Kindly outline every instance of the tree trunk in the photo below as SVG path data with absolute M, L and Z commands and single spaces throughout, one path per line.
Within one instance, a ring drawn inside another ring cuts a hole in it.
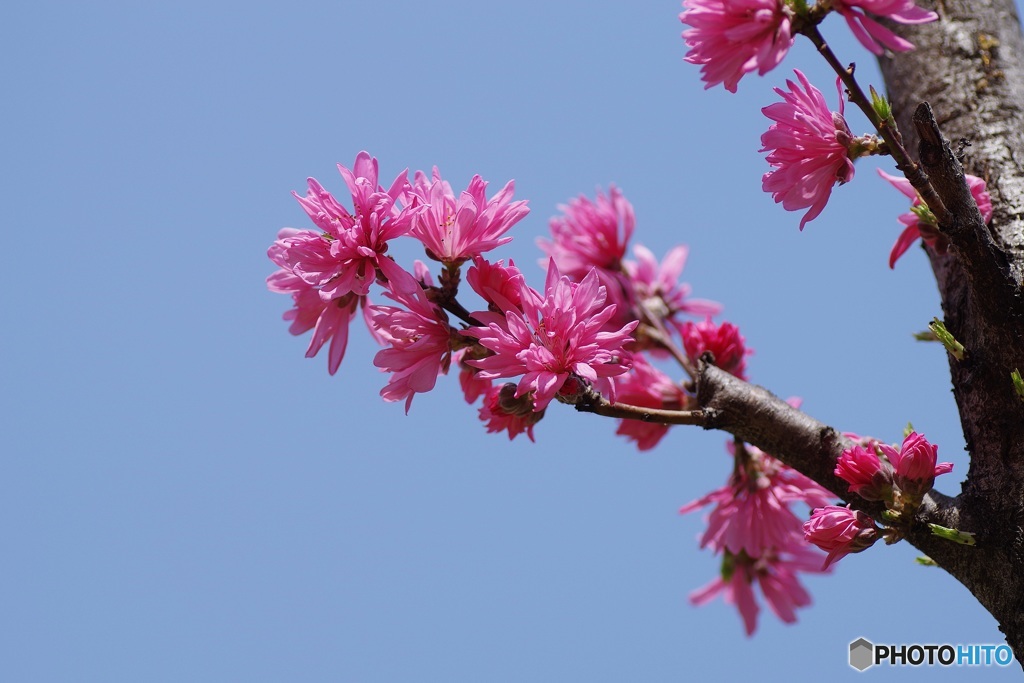
M 977 547 L 928 543 L 930 555 L 951 574 L 961 581 L 996 618 L 1019 662 L 1024 662 L 1024 402 L 1015 392 L 1009 375 L 1015 368 L 1024 372 L 1024 319 L 1021 288 L 1024 269 L 1024 38 L 1013 0 L 947 0 L 934 7 L 941 17 L 937 23 L 899 28 L 917 47 L 914 51 L 880 59 L 889 97 L 908 149 L 916 150 L 921 136 L 912 119 L 920 103 L 929 102 L 943 135 L 963 151 L 963 170 L 986 180 L 995 211 L 988 230 L 965 230 L 944 255 L 928 249 L 940 294 L 947 327 L 968 352 L 961 363 L 950 357 L 952 382 L 971 462 L 963 490 L 946 512 L 960 530 L 977 533 Z M 936 181 L 930 156 L 936 151 L 926 143 L 920 149 L 919 160 Z

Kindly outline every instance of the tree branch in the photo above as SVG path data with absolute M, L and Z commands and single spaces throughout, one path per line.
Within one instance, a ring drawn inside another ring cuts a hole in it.
M 595 414 L 611 418 L 637 420 L 644 422 L 668 425 L 694 425 L 705 426 L 714 416 L 714 410 L 688 410 L 680 411 L 652 408 L 619 403 L 611 403 L 592 390 L 575 399 L 573 403 L 577 411 Z

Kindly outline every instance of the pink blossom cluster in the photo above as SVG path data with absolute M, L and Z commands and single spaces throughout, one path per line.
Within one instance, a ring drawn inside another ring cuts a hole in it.
M 910 431 L 899 448 L 868 439 L 864 439 L 843 451 L 837 462 L 835 474 L 848 483 L 850 491 L 867 501 L 883 501 L 892 520 L 909 518 L 920 504 L 924 495 L 933 487 L 935 477 L 952 471 L 952 463 L 937 463 L 937 447 L 920 434 Z M 868 515 L 861 511 L 853 510 L 849 505 L 845 507 L 829 506 L 814 510 L 811 517 L 803 526 L 807 540 L 827 552 L 826 566 L 848 554 L 865 550 L 883 536 L 883 532 Z
M 553 401 L 612 410 L 607 414 L 644 416 L 619 421 L 617 432 L 646 452 L 666 436 L 669 426 L 649 418 L 658 411 L 689 411 L 698 407 L 692 383 L 674 378 L 658 365 L 673 361 L 691 376 L 707 362 L 745 381 L 750 348 L 734 323 L 715 320 L 721 305 L 691 296 L 691 286 L 680 280 L 689 254 L 685 244 L 670 248 L 661 260 L 643 244 L 630 244 L 638 222 L 633 207 L 618 188 L 570 200 L 550 222 L 551 238 L 538 240 L 546 275 L 542 290 L 533 289 L 516 264 L 484 256 L 512 240 L 507 232 L 528 214 L 527 202 L 514 199 L 513 180 L 488 197 L 488 183 L 477 175 L 458 194 L 437 170 L 400 173 L 387 188 L 380 184 L 377 160 L 360 151 L 351 167 L 338 167 L 351 199 L 342 203 L 311 177 L 305 196 L 293 193 L 315 228 L 283 228 L 267 253 L 278 269 L 266 279 L 270 291 L 291 295 L 292 308 L 283 315 L 293 335 L 313 331 L 305 356 L 312 357 L 329 344 L 328 371 L 335 375 L 345 355 L 351 321 L 359 311 L 379 349 L 372 363 L 388 376 L 380 395 L 388 402 L 403 402 L 407 413 L 416 394 L 430 392 L 454 364 L 464 397 L 488 432 L 534 438 L 534 429 Z M 791 623 L 812 598 L 801 583 L 801 573 L 825 573 L 839 558 L 868 548 L 886 533 L 863 511 L 832 505 L 833 494 L 766 452 L 737 440 L 728 444 L 733 466 L 727 484 L 681 507 L 681 514 L 709 508 L 700 544 L 721 558 L 721 574 L 689 596 L 699 606 L 719 596 L 738 610 L 748 636 L 755 632 L 762 601 L 782 622 Z M 879 17 L 907 25 L 934 21 L 938 15 L 915 6 L 914 0 L 835 0 L 812 7 L 792 0 L 683 0 L 687 62 L 699 65 L 706 89 L 720 84 L 733 93 L 747 73 L 765 74 L 782 63 L 798 32 L 808 33 L 832 9 L 842 16 L 859 41 L 874 54 L 912 49 L 913 45 L 880 23 Z M 854 178 L 854 159 L 880 149 L 874 136 L 854 137 L 846 121 L 842 90 L 836 112 L 800 70 L 776 92 L 782 99 L 761 109 L 772 122 L 760 139 L 769 167 L 761 187 L 788 211 L 804 211 L 800 229 L 823 212 L 833 188 Z M 951 463 L 937 463 L 937 448 L 912 432 L 899 448 L 863 438 L 841 455 L 834 472 L 864 501 L 883 501 L 894 517 L 913 514 L 938 475 L 951 471 Z M 939 251 L 945 245 L 925 207 L 906 181 L 881 174 L 915 203 L 889 259 L 891 267 L 918 237 Z M 399 239 L 416 240 L 438 272 L 418 260 L 407 270 L 395 259 L 392 245 Z M 967 177 L 985 221 L 993 211 L 983 180 Z M 388 302 L 371 303 L 374 288 Z M 807 522 L 796 508 L 813 510 Z M 466 305 L 469 291 L 478 301 Z
M 285 314 L 293 334 L 315 330 L 306 355 L 312 357 L 330 340 L 329 372 L 335 374 L 344 356 L 352 317 L 360 309 L 373 338 L 382 346 L 373 363 L 389 376 L 381 395 L 387 401 L 404 401 L 407 412 L 415 394 L 430 391 L 455 362 L 466 402 L 480 404 L 479 417 L 489 431 L 534 437 L 533 429 L 553 399 L 574 402 L 590 391 L 635 406 L 681 411 L 693 406 L 694 396 L 655 364 L 673 355 L 695 366 L 702 357 L 743 378 L 748 350 L 736 326 L 711 319 L 722 310 L 718 303 L 691 297 L 691 287 L 680 279 L 689 251 L 684 245 L 672 248 L 660 262 L 644 245 L 629 245 L 636 225 L 634 208 L 618 188 L 570 201 L 550 222 L 551 239 L 539 241 L 547 274 L 543 291 L 534 290 L 514 262 L 489 261 L 484 254 L 508 242 L 507 231 L 527 214 L 526 203 L 512 199 L 513 182 L 488 198 L 486 181 L 476 175 L 458 196 L 438 171 L 399 174 L 386 190 L 378 184 L 378 161 L 361 151 L 352 167 L 338 166 L 351 195 L 350 209 L 312 178 L 306 196 L 295 196 L 318 230 L 285 228 L 267 253 L 280 269 L 267 279 L 271 290 L 292 295 L 293 308 Z M 398 238 L 418 239 L 428 257 L 442 266 L 437 279 L 423 262 L 406 271 L 390 254 L 390 245 Z M 623 419 L 617 430 L 644 451 L 654 447 L 669 430 L 666 424 Z M 469 308 L 458 300 L 461 283 L 482 301 Z M 389 303 L 370 303 L 375 286 Z
M 293 308 L 285 314 L 293 334 L 315 330 L 306 355 L 312 357 L 330 340 L 329 372 L 335 374 L 344 356 L 352 315 L 360 309 L 374 339 L 383 346 L 372 362 L 389 376 L 381 395 L 386 401 L 404 401 L 407 412 L 415 395 L 432 390 L 454 359 L 467 403 L 483 402 L 478 415 L 488 430 L 533 436 L 533 426 L 542 418 L 549 403 L 557 398 L 571 402 L 588 391 L 615 399 L 615 379 L 632 368 L 633 332 L 640 323 L 629 311 L 635 295 L 622 293 L 620 283 L 634 280 L 644 296 L 666 301 L 671 313 L 718 310 L 714 304 L 688 299 L 689 288 L 675 281 L 685 259 L 685 250 L 664 268 L 642 251 L 631 280 L 621 259 L 604 260 L 618 248 L 596 247 L 613 235 L 592 232 L 607 228 L 606 214 L 614 216 L 612 230 L 625 229 L 624 241 L 631 231 L 632 208 L 617 190 L 595 203 L 583 198 L 572 203 L 560 231 L 556 218 L 553 250 L 561 255 L 548 261 L 544 289 L 534 290 L 513 262 L 489 261 L 483 254 L 508 242 L 507 231 L 527 214 L 526 202 L 513 200 L 513 182 L 488 198 L 486 181 L 475 175 L 466 190 L 457 195 L 435 167 L 430 175 L 417 171 L 411 184 L 403 171 L 386 190 L 378 184 L 378 161 L 361 151 L 352 167 L 338 166 L 351 195 L 351 210 L 311 178 L 306 196 L 295 195 L 317 229 L 283 229 L 267 253 L 279 269 L 267 279 L 270 290 L 292 295 Z M 389 254 L 391 242 L 402 237 L 419 240 L 427 256 L 442 265 L 437 279 L 421 261 L 407 271 Z M 474 312 L 458 300 L 462 265 L 469 263 L 464 284 L 482 300 Z M 372 287 L 378 287 L 389 303 L 370 303 Z M 568 261 L 570 274 L 560 273 L 558 261 Z M 514 380 L 495 387 L 494 379 Z M 593 267 L 591 260 L 601 259 L 602 268 Z
M 726 602 L 735 606 L 741 615 L 747 636 L 754 634 L 760 609 L 754 590 L 756 584 L 771 611 L 786 624 L 796 621 L 795 609 L 811 604 L 810 596 L 799 580 L 799 573 L 821 573 L 828 570 L 823 565 L 823 557 L 809 546 L 804 537 L 802 520 L 792 507 L 799 504 L 815 507 L 827 505 L 833 500 L 832 494 L 808 478 L 758 449 L 747 444 L 729 445 L 736 464 L 726 485 L 682 507 L 680 512 L 685 514 L 712 505 L 700 543 L 722 556 L 722 575 L 690 595 L 691 603 L 701 606 L 720 593 Z
M 438 374 L 447 372 L 452 352 L 465 345 L 458 330 L 450 325 L 446 312 L 429 296 L 434 287 L 427 267 L 418 263 L 414 274 L 404 270 L 388 253 L 391 242 L 405 235 L 420 240 L 428 256 L 451 268 L 509 241 L 503 235 L 528 212 L 524 201 L 512 202 L 512 182 L 491 198 L 486 198 L 487 183 L 477 175 L 458 199 L 435 167 L 431 180 L 419 171 L 413 185 L 404 171 L 398 175 L 387 190 L 378 184 L 378 162 L 365 151 L 358 154 L 352 168 L 338 167 L 351 196 L 352 210 L 345 207 L 315 179 L 309 178 L 307 195 L 293 194 L 318 230 L 283 228 L 267 255 L 280 269 L 266 279 L 271 290 L 292 295 L 293 308 L 284 315 L 294 335 L 314 329 L 306 357 L 313 357 L 330 340 L 329 373 L 336 373 L 345 354 L 351 319 L 359 308 L 374 339 L 386 347 L 375 356 L 374 364 L 391 375 L 380 395 L 388 401 L 405 400 L 407 410 L 414 394 L 432 390 Z M 371 305 L 369 297 L 372 286 L 378 286 L 396 305 Z
M 716 323 L 711 319 L 722 310 L 716 302 L 691 297 L 691 286 L 680 280 L 688 255 L 686 245 L 674 246 L 660 262 L 651 250 L 640 244 L 632 245 L 632 259 L 627 257 L 636 223 L 634 208 L 618 188 L 612 186 L 606 195 L 599 191 L 595 199 L 582 196 L 560 207 L 562 213 L 550 220 L 551 238 L 538 240 L 538 245 L 547 255 L 546 264 L 553 264 L 563 276 L 580 283 L 593 276 L 605 288 L 609 301 L 615 305 L 616 315 L 605 322 L 606 331 L 612 331 L 626 324 L 635 324 L 630 350 L 633 355 L 632 367 L 612 380 L 613 393 L 621 402 L 634 406 L 682 411 L 692 405 L 693 396 L 657 366 L 657 362 L 675 349 L 695 366 L 702 353 L 710 350 L 717 365 L 743 378 L 745 358 L 750 352 L 737 328 L 729 322 Z M 658 444 L 668 431 L 668 425 L 622 419 L 617 433 L 635 442 L 640 450 L 649 450 Z
M 918 503 L 922 496 L 933 487 L 935 477 L 952 471 L 952 463 L 937 461 L 938 446 L 929 442 L 923 435 L 910 431 L 899 448 L 869 439 L 868 444 L 857 444 L 844 450 L 837 462 L 835 474 L 848 483 L 851 491 L 866 500 L 891 502 L 898 496 L 909 496 Z
M 685 58 L 687 62 L 701 66 L 702 77 L 708 89 L 720 83 L 731 92 L 736 92 L 739 80 L 746 74 L 756 70 L 762 76 L 780 63 L 794 42 L 791 19 L 793 11 L 782 0 L 684 0 L 680 21 L 692 27 L 683 32 L 682 37 L 690 49 Z

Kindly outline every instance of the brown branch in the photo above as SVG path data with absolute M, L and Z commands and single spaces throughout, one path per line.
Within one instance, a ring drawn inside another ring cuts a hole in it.
M 937 216 L 942 233 L 947 236 L 965 264 L 965 271 L 974 283 L 975 291 L 985 293 L 980 303 L 996 303 L 998 309 L 991 312 L 993 319 L 1024 317 L 1024 306 L 1019 285 L 1014 279 L 1007 257 L 998 247 L 967 185 L 963 166 L 952 150 L 948 140 L 944 138 L 928 102 L 922 102 L 915 109 L 912 120 L 920 141 L 919 154 L 921 165 L 932 180 L 932 185 L 949 211 L 945 217 Z
M 606 417 L 635 420 L 644 422 L 668 425 L 692 425 L 705 426 L 713 417 L 713 410 L 688 410 L 680 411 L 652 408 L 620 403 L 611 403 L 595 392 L 590 391 L 577 398 L 574 404 L 577 411 L 596 414 Z
M 817 482 L 845 501 L 879 519 L 885 508 L 883 503 L 866 501 L 849 492 L 848 484 L 834 473 L 836 462 L 842 451 L 854 444 L 833 428 L 798 410 L 763 387 L 750 384 L 702 360 L 698 367 L 697 402 L 708 415 L 704 428 L 722 430 L 772 455 Z M 960 528 L 959 501 L 934 490 L 928 494 L 907 536 L 913 544 L 941 564 L 950 554 L 966 552 L 964 547 L 933 537 L 926 524 L 932 523 L 952 528 Z

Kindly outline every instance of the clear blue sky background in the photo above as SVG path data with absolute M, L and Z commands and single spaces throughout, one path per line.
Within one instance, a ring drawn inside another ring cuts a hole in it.
M 680 241 L 692 247 L 686 278 L 699 296 L 720 300 L 754 348 L 751 377 L 783 396 L 802 395 L 807 412 L 838 427 L 896 441 L 910 420 L 957 466 L 942 487 L 955 494 L 967 466 L 942 349 L 910 338 L 940 311 L 924 255 L 914 248 L 892 273 L 886 259 L 906 203 L 865 164 L 807 230 L 760 191 L 762 107 L 797 65 L 836 103 L 831 79 L 803 45 L 766 79 L 744 78 L 738 95 L 702 90 L 697 69 L 684 63 L 676 3 L 525 2 L 18 3 L 6 9 L 0 39 L 3 127 L 0 208 L 5 239 L 0 492 L 0 681 L 644 681 L 848 678 L 847 643 L 861 635 L 876 642 L 1001 643 L 995 623 L 961 586 L 940 571 L 916 566 L 912 547 L 880 547 L 842 561 L 833 576 L 807 580 L 816 602 L 790 627 L 764 611 L 756 637 L 746 640 L 737 614 L 720 602 L 693 609 L 686 596 L 714 576 L 718 560 L 696 548 L 702 519 L 677 515 L 678 506 L 724 483 L 729 467 L 722 435 L 679 429 L 654 452 L 640 454 L 614 435 L 612 422 L 554 407 L 536 430 L 538 444 L 486 434 L 451 380 L 414 401 L 410 415 L 376 395 L 386 379 L 370 365 L 374 346 L 357 327 L 342 371 L 332 378 L 279 318 L 289 301 L 266 291 L 267 247 L 281 226 L 309 226 L 290 193 L 312 175 L 344 197 L 335 166 L 365 148 L 380 159 L 383 175 L 435 165 L 459 188 L 476 172 L 499 186 L 512 177 L 533 210 L 506 251 L 541 285 L 534 244 L 561 202 L 616 182 L 637 207 L 639 240 L 660 255 Z M 872 61 L 834 18 L 825 25 L 842 56 L 877 84 Z M 964 671 L 909 671 L 952 680 Z

